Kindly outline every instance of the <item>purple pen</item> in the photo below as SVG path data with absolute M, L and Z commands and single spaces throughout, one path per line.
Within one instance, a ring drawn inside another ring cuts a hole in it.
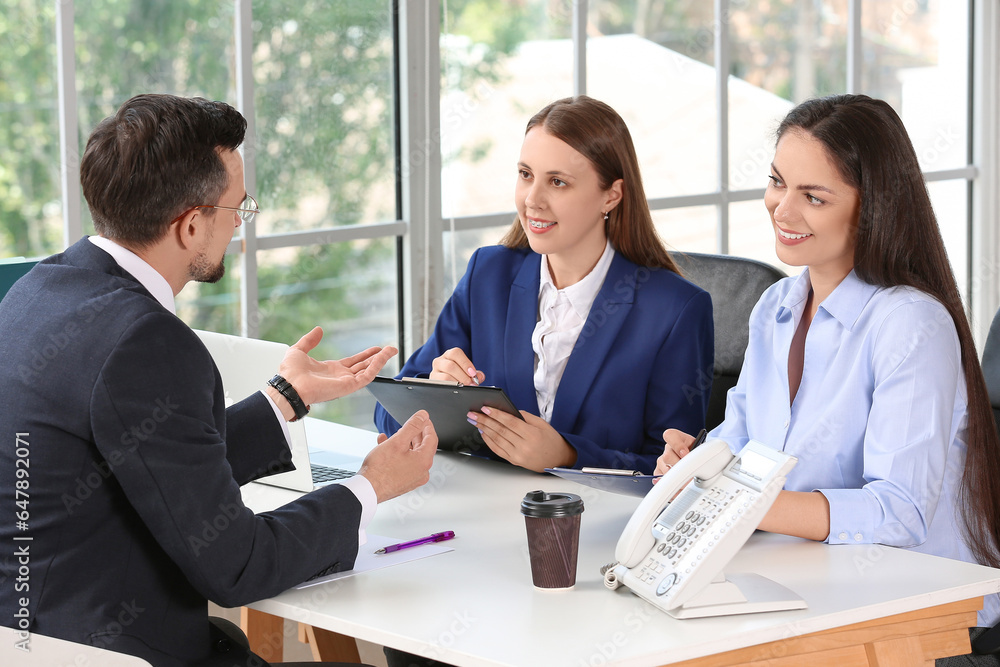
M 374 554 L 380 554 L 391 553 L 400 550 L 429 543 L 434 543 L 449 540 L 455 537 L 454 531 L 444 531 L 446 532 L 437 533 L 415 540 L 386 546 L 375 551 Z

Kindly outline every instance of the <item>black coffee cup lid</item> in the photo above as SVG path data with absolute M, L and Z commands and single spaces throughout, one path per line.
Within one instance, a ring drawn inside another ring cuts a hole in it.
M 573 516 L 584 512 L 584 505 L 581 497 L 575 494 L 558 492 L 554 493 L 547 493 L 540 490 L 536 490 L 527 493 L 521 503 L 521 513 L 528 517 L 541 518 L 551 518 Z

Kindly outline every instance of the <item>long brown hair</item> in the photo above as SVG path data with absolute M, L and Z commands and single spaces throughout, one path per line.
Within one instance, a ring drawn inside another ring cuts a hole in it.
M 788 130 L 802 130 L 823 143 L 844 179 L 859 192 L 861 203 L 854 254 L 854 270 L 860 279 L 875 286 L 911 286 L 933 296 L 947 309 L 957 329 L 968 396 L 967 456 L 959 495 L 968 545 L 979 562 L 1000 568 L 1000 441 L 973 337 L 913 146 L 898 115 L 888 103 L 862 95 L 839 95 L 806 101 L 788 113 L 777 130 L 778 139 Z
M 606 190 L 618 179 L 622 180 L 623 195 L 620 204 L 609 212 L 609 218 L 605 225 L 605 233 L 615 250 L 637 265 L 665 269 L 678 273 L 678 269 L 668 253 L 653 224 L 643 187 L 637 159 L 630 133 L 621 117 L 609 105 L 583 95 L 556 100 L 537 113 L 528 121 L 525 133 L 540 125 L 551 135 L 561 140 L 588 159 L 598 174 L 601 188 Z M 525 248 L 530 245 L 519 220 L 516 218 L 501 241 L 502 245 L 512 248 Z

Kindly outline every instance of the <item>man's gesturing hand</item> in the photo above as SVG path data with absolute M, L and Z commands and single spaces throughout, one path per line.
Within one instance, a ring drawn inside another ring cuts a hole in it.
M 359 471 L 371 483 L 379 502 L 391 499 L 425 484 L 429 478 L 429 472 L 438 443 L 438 438 L 433 425 L 426 411 L 420 410 L 409 418 L 396 434 L 389 438 L 382 434 L 378 436 L 378 445 L 366 457 Z
M 372 347 L 354 355 L 340 360 L 319 361 L 309 356 L 309 352 L 317 346 L 324 335 L 321 327 L 316 327 L 288 349 L 278 371 L 292 386 L 306 405 L 337 399 L 352 393 L 369 384 L 391 357 L 398 353 L 395 347 Z

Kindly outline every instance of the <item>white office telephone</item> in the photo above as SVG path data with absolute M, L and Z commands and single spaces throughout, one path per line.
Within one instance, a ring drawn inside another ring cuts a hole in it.
M 613 590 L 623 584 L 636 594 L 677 618 L 687 618 L 805 608 L 806 603 L 780 584 L 755 574 L 725 574 L 721 571 L 752 534 L 776 498 L 797 459 L 753 440 L 734 458 L 726 442 L 716 439 L 703 444 L 675 464 L 642 500 L 619 539 L 615 554 L 617 561 L 605 571 L 605 584 Z

